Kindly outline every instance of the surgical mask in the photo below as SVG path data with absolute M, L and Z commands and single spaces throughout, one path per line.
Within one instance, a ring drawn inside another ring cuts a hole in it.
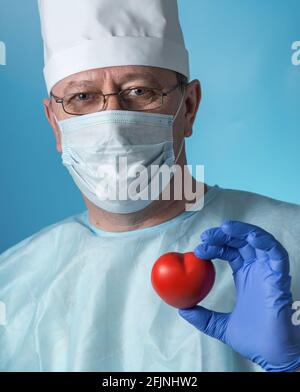
M 159 168 L 163 165 L 171 167 L 176 163 L 184 143 L 183 139 L 176 158 L 174 154 L 173 143 L 173 125 L 181 107 L 184 96 L 183 94 L 181 101 L 175 116 L 170 115 L 137 111 L 115 110 L 107 110 L 80 116 L 60 121 L 56 120 L 61 131 L 62 149 L 62 161 L 68 170 L 79 189 L 92 203 L 104 210 L 114 213 L 130 213 L 142 210 L 158 197 L 164 186 L 151 187 L 151 183 L 159 174 Z M 137 181 L 141 198 L 128 197 L 129 190 L 134 188 Z M 146 176 L 142 176 L 137 180 L 137 173 L 141 167 L 146 168 Z

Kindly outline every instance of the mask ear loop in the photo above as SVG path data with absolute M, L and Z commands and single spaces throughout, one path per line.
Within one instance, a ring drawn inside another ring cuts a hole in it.
M 181 98 L 181 100 L 179 106 L 174 116 L 173 117 L 172 122 L 173 120 L 173 124 L 174 123 L 181 108 L 185 95 L 185 87 Z
M 53 111 L 53 115 L 57 124 L 58 126 L 59 124 L 58 119 L 57 118 L 54 112 Z
M 172 121 L 173 119 L 173 125 L 181 108 L 185 95 L 185 86 L 184 89 L 181 99 L 181 101 L 175 115 L 174 114 Z M 174 159 L 174 164 L 176 164 L 179 158 L 182 151 L 183 147 L 185 143 L 185 136 L 182 140 L 179 150 L 179 151 L 175 160 Z
M 180 156 L 183 149 L 183 147 L 185 144 L 185 138 L 183 138 L 183 139 L 180 146 L 179 151 L 175 160 L 174 159 L 174 164 L 176 164 Z

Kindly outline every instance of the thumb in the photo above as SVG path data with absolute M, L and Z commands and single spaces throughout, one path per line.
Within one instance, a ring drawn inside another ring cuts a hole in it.
M 226 331 L 229 319 L 229 314 L 227 313 L 216 312 L 205 308 L 198 305 L 191 308 L 183 309 L 179 309 L 178 314 L 183 318 L 193 325 L 202 332 L 225 343 Z

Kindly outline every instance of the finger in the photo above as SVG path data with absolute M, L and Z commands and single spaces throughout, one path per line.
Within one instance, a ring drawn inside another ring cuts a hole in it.
M 245 246 L 247 243 L 247 241 L 239 239 L 234 238 L 224 232 L 221 228 L 222 227 L 214 227 L 203 231 L 200 237 L 201 240 L 211 245 L 227 245 L 235 248 L 239 248 Z
M 238 249 L 239 252 L 244 260 L 245 263 L 250 263 L 256 260 L 257 257 L 255 248 L 249 244 L 248 243 L 243 247 Z
M 263 229 L 255 225 L 239 221 L 229 220 L 225 220 L 220 226 L 223 232 L 231 237 L 233 237 L 237 239 L 243 239 L 247 241 L 247 238 L 250 233 L 254 232 L 258 232 L 262 234 L 271 234 L 269 233 Z
M 209 245 L 204 243 L 197 246 L 194 251 L 195 255 L 200 258 L 205 259 L 213 259 L 217 258 L 228 261 L 233 271 L 234 272 L 238 270 L 243 264 L 243 260 L 238 250 L 234 248 L 227 246 L 221 246 Z
M 280 242 L 276 240 L 274 236 L 269 233 L 264 231 L 256 230 L 249 234 L 248 239 L 249 243 L 260 252 L 264 252 L 268 256 L 268 260 L 269 264 L 273 271 L 285 273 L 289 273 L 289 256 L 287 250 L 282 246 Z
M 268 258 L 268 263 L 272 270 L 276 272 L 289 273 L 289 259 L 288 254 L 284 247 L 276 240 L 272 234 L 258 226 L 243 222 L 230 220 L 225 220 L 221 226 L 221 227 L 225 234 L 238 238 L 244 238 L 252 247 L 256 249 L 256 256 L 258 260 L 262 260 L 265 263 Z M 262 252 L 266 252 L 263 256 Z
M 238 249 L 241 255 L 246 262 L 251 262 L 255 259 L 256 255 L 255 250 L 246 240 L 242 240 L 234 238 L 229 235 L 224 233 L 220 227 L 215 227 L 217 228 L 212 228 L 205 231 L 201 234 L 200 239 L 206 243 L 210 245 L 214 245 L 221 246 L 226 245 Z
M 226 313 L 217 312 L 209 310 L 201 306 L 197 305 L 197 306 L 191 308 L 183 309 L 178 310 L 179 315 L 199 330 L 204 333 L 221 341 L 225 343 L 226 330 L 228 323 L 229 315 Z

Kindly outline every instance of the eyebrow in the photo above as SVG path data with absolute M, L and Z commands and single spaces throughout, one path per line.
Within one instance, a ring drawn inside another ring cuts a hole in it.
M 68 82 L 63 91 L 64 91 L 65 94 L 66 92 L 69 88 L 76 87 L 93 87 L 95 83 L 89 80 L 82 80 L 80 81 L 72 81 Z
M 132 81 L 136 80 L 147 79 L 147 80 L 158 84 L 161 86 L 161 84 L 158 79 L 153 75 L 151 73 L 145 72 L 136 73 L 132 72 L 128 72 L 130 73 L 121 74 L 123 75 L 119 78 L 121 83 L 124 79 L 129 80 L 131 79 Z M 73 87 L 95 87 L 95 82 L 90 80 L 86 80 L 74 81 L 70 80 L 72 81 L 68 82 L 64 89 L 64 94 L 69 89 Z
M 125 79 L 123 78 L 129 79 L 131 78 L 136 79 L 140 78 L 147 79 L 153 81 L 158 81 L 158 77 L 157 79 L 152 73 L 146 72 L 129 72 L 121 75 L 120 81 L 121 80 Z

